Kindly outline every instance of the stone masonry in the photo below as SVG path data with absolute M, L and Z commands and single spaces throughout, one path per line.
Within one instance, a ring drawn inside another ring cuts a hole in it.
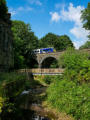
M 51 57 L 56 59 L 57 61 L 59 58 L 65 51 L 61 51 L 61 52 L 47 53 L 40 54 L 36 54 L 36 60 L 39 66 L 37 67 L 40 68 L 41 68 L 42 64 L 43 61 L 47 58 Z M 79 51 L 86 52 L 90 53 L 90 49 L 85 49 L 81 50 L 76 50 Z
M 56 59 L 57 60 L 58 60 L 60 56 L 64 51 L 61 52 L 48 53 L 38 54 L 36 54 L 36 59 L 38 63 L 39 66 L 37 67 L 41 68 L 42 62 L 47 58 L 51 57 Z
M 0 71 L 6 71 L 13 66 L 13 54 L 12 43 L 12 39 L 11 24 L 10 16 L 11 16 L 8 12 L 7 14 L 6 17 L 3 21 L 0 17 Z

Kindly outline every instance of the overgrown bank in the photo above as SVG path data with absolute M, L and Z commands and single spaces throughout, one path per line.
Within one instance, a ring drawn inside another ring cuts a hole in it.
M 26 76 L 25 74 L 11 73 L 0 73 L 0 116 L 1 120 L 14 119 L 12 120 L 19 118 L 19 117 L 21 113 L 20 109 L 18 105 L 20 101 L 18 100 L 20 95 L 22 92 L 23 91 L 29 86 L 29 81 L 28 81 Z
M 60 58 L 59 63 L 59 65 L 65 69 L 65 73 L 61 76 L 56 76 L 53 81 L 53 78 L 50 79 L 48 78 L 49 81 L 52 81 L 52 82 L 47 90 L 47 100 L 46 98 L 47 103 L 51 105 L 52 107 L 57 109 L 58 111 L 63 112 L 64 112 L 71 115 L 77 120 L 89 120 L 90 116 L 90 100 L 89 102 L 90 94 L 90 55 L 85 52 L 86 53 L 84 53 L 77 51 L 71 49 L 71 50 L 66 51 Z M 47 78 L 46 81 L 47 82 Z

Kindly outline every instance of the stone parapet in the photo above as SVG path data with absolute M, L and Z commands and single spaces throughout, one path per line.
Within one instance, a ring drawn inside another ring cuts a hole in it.
M 58 68 L 53 69 L 55 68 L 50 69 L 52 68 L 48 69 L 43 69 L 37 68 L 35 69 L 23 69 L 17 70 L 17 72 L 22 73 L 31 73 L 35 74 L 33 73 L 42 74 L 46 74 L 44 73 L 48 74 L 52 74 L 55 73 L 53 74 L 58 73 L 63 73 L 64 71 L 64 69 Z

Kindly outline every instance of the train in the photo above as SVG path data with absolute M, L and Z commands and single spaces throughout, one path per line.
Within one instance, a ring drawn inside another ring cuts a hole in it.
M 33 53 L 36 54 L 49 53 L 55 52 L 56 50 L 52 47 L 48 48 L 44 48 L 38 49 L 33 50 Z

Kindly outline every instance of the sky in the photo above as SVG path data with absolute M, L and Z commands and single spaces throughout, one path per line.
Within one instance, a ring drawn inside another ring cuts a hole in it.
M 87 36 L 89 33 L 89 31 L 87 31 L 82 27 L 83 25 L 81 19 L 80 20 L 81 15 L 81 11 L 87 7 L 88 2 L 90 2 L 89 0 L 5 0 L 7 1 L 7 5 L 10 13 L 11 13 L 11 19 L 14 20 L 20 20 L 26 22 L 24 23 L 29 23 L 32 29 L 32 30 L 39 39 L 44 36 L 48 33 L 50 32 L 59 35 L 68 35 L 74 44 L 74 45 L 77 49 L 82 45 L 88 40 Z

